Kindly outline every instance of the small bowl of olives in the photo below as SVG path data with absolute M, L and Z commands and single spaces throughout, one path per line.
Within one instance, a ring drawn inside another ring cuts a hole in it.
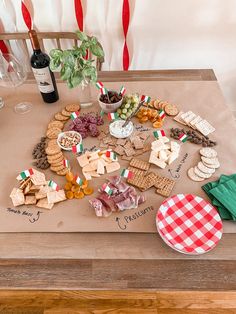
M 101 108 L 103 112 L 108 113 L 114 112 L 121 106 L 123 99 L 122 95 L 121 95 L 117 92 L 113 90 L 109 90 L 107 94 L 105 94 L 99 95 L 98 101 Z

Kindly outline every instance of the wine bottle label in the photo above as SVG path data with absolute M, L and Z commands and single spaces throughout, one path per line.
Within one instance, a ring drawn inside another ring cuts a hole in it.
M 50 93 L 54 91 L 54 88 L 52 80 L 50 73 L 49 67 L 39 69 L 33 68 L 32 69 L 33 72 L 39 88 L 40 92 L 45 93 Z

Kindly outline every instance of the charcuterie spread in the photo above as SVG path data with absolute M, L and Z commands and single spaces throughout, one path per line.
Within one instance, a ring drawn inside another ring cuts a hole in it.
M 32 152 L 32 162 L 18 172 L 13 173 L 19 183 L 11 186 L 10 197 L 14 211 L 27 206 L 27 210 L 40 209 L 41 215 L 50 213 L 51 221 L 54 213 L 60 212 L 60 217 L 70 217 L 70 208 L 73 208 L 73 217 L 86 225 L 90 220 L 97 221 L 99 231 L 114 231 L 110 226 L 113 220 L 119 231 L 127 230 L 127 225 L 143 220 L 144 226 L 141 232 L 149 229 L 153 231 L 155 227 L 166 244 L 178 251 L 187 254 L 199 254 L 207 252 L 215 246 L 221 238 L 222 230 L 221 219 L 236 219 L 231 207 L 219 199 L 223 189 L 227 189 L 228 181 L 233 187 L 235 178 L 231 177 L 217 184 L 218 189 L 215 193 L 216 178 L 222 178 L 221 168 L 222 160 L 218 149 L 219 143 L 216 135 L 217 125 L 207 116 L 195 110 L 188 110 L 187 104 L 175 103 L 155 97 L 139 94 L 139 90 L 128 94 L 122 87 L 119 92 L 114 89 L 102 88 L 93 107 L 81 108 L 79 102 L 66 104 L 50 117 L 44 127 L 46 132 L 37 135 L 34 146 L 28 147 Z M 202 236 L 192 244 L 192 238 L 188 236 L 185 225 L 193 223 L 187 213 L 195 216 L 195 237 L 200 225 L 214 225 L 208 240 Z M 174 217 L 181 226 L 180 234 L 176 234 L 174 239 L 169 238 L 177 231 L 170 231 L 170 220 Z M 184 176 L 185 187 L 182 192 L 180 174 Z M 203 191 L 207 192 L 204 197 L 210 197 L 211 203 L 203 198 Z M 198 187 L 193 191 L 188 189 L 188 185 Z M 153 212 L 155 219 L 145 218 Z M 202 216 L 202 212 L 207 213 L 209 208 L 209 214 Z M 215 181 L 210 185 L 211 177 Z M 57 221 L 59 226 L 64 225 Z M 71 230 L 81 231 L 75 228 Z M 197 188 L 200 192 L 198 197 Z

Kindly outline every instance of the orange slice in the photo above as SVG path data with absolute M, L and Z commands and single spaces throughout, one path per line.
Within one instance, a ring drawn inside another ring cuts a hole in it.
M 84 180 L 83 183 L 84 184 L 80 187 L 83 189 L 85 189 L 88 185 L 88 180 Z

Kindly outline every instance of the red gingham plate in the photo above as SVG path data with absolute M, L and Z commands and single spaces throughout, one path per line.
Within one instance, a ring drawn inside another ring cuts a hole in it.
M 167 245 L 182 253 L 189 254 L 202 254 L 207 252 L 214 248 L 222 237 L 223 228 L 221 219 L 216 209 L 211 204 L 200 197 L 189 194 L 178 194 L 165 200 L 160 207 L 157 213 L 156 219 L 157 229 L 160 235 Z

